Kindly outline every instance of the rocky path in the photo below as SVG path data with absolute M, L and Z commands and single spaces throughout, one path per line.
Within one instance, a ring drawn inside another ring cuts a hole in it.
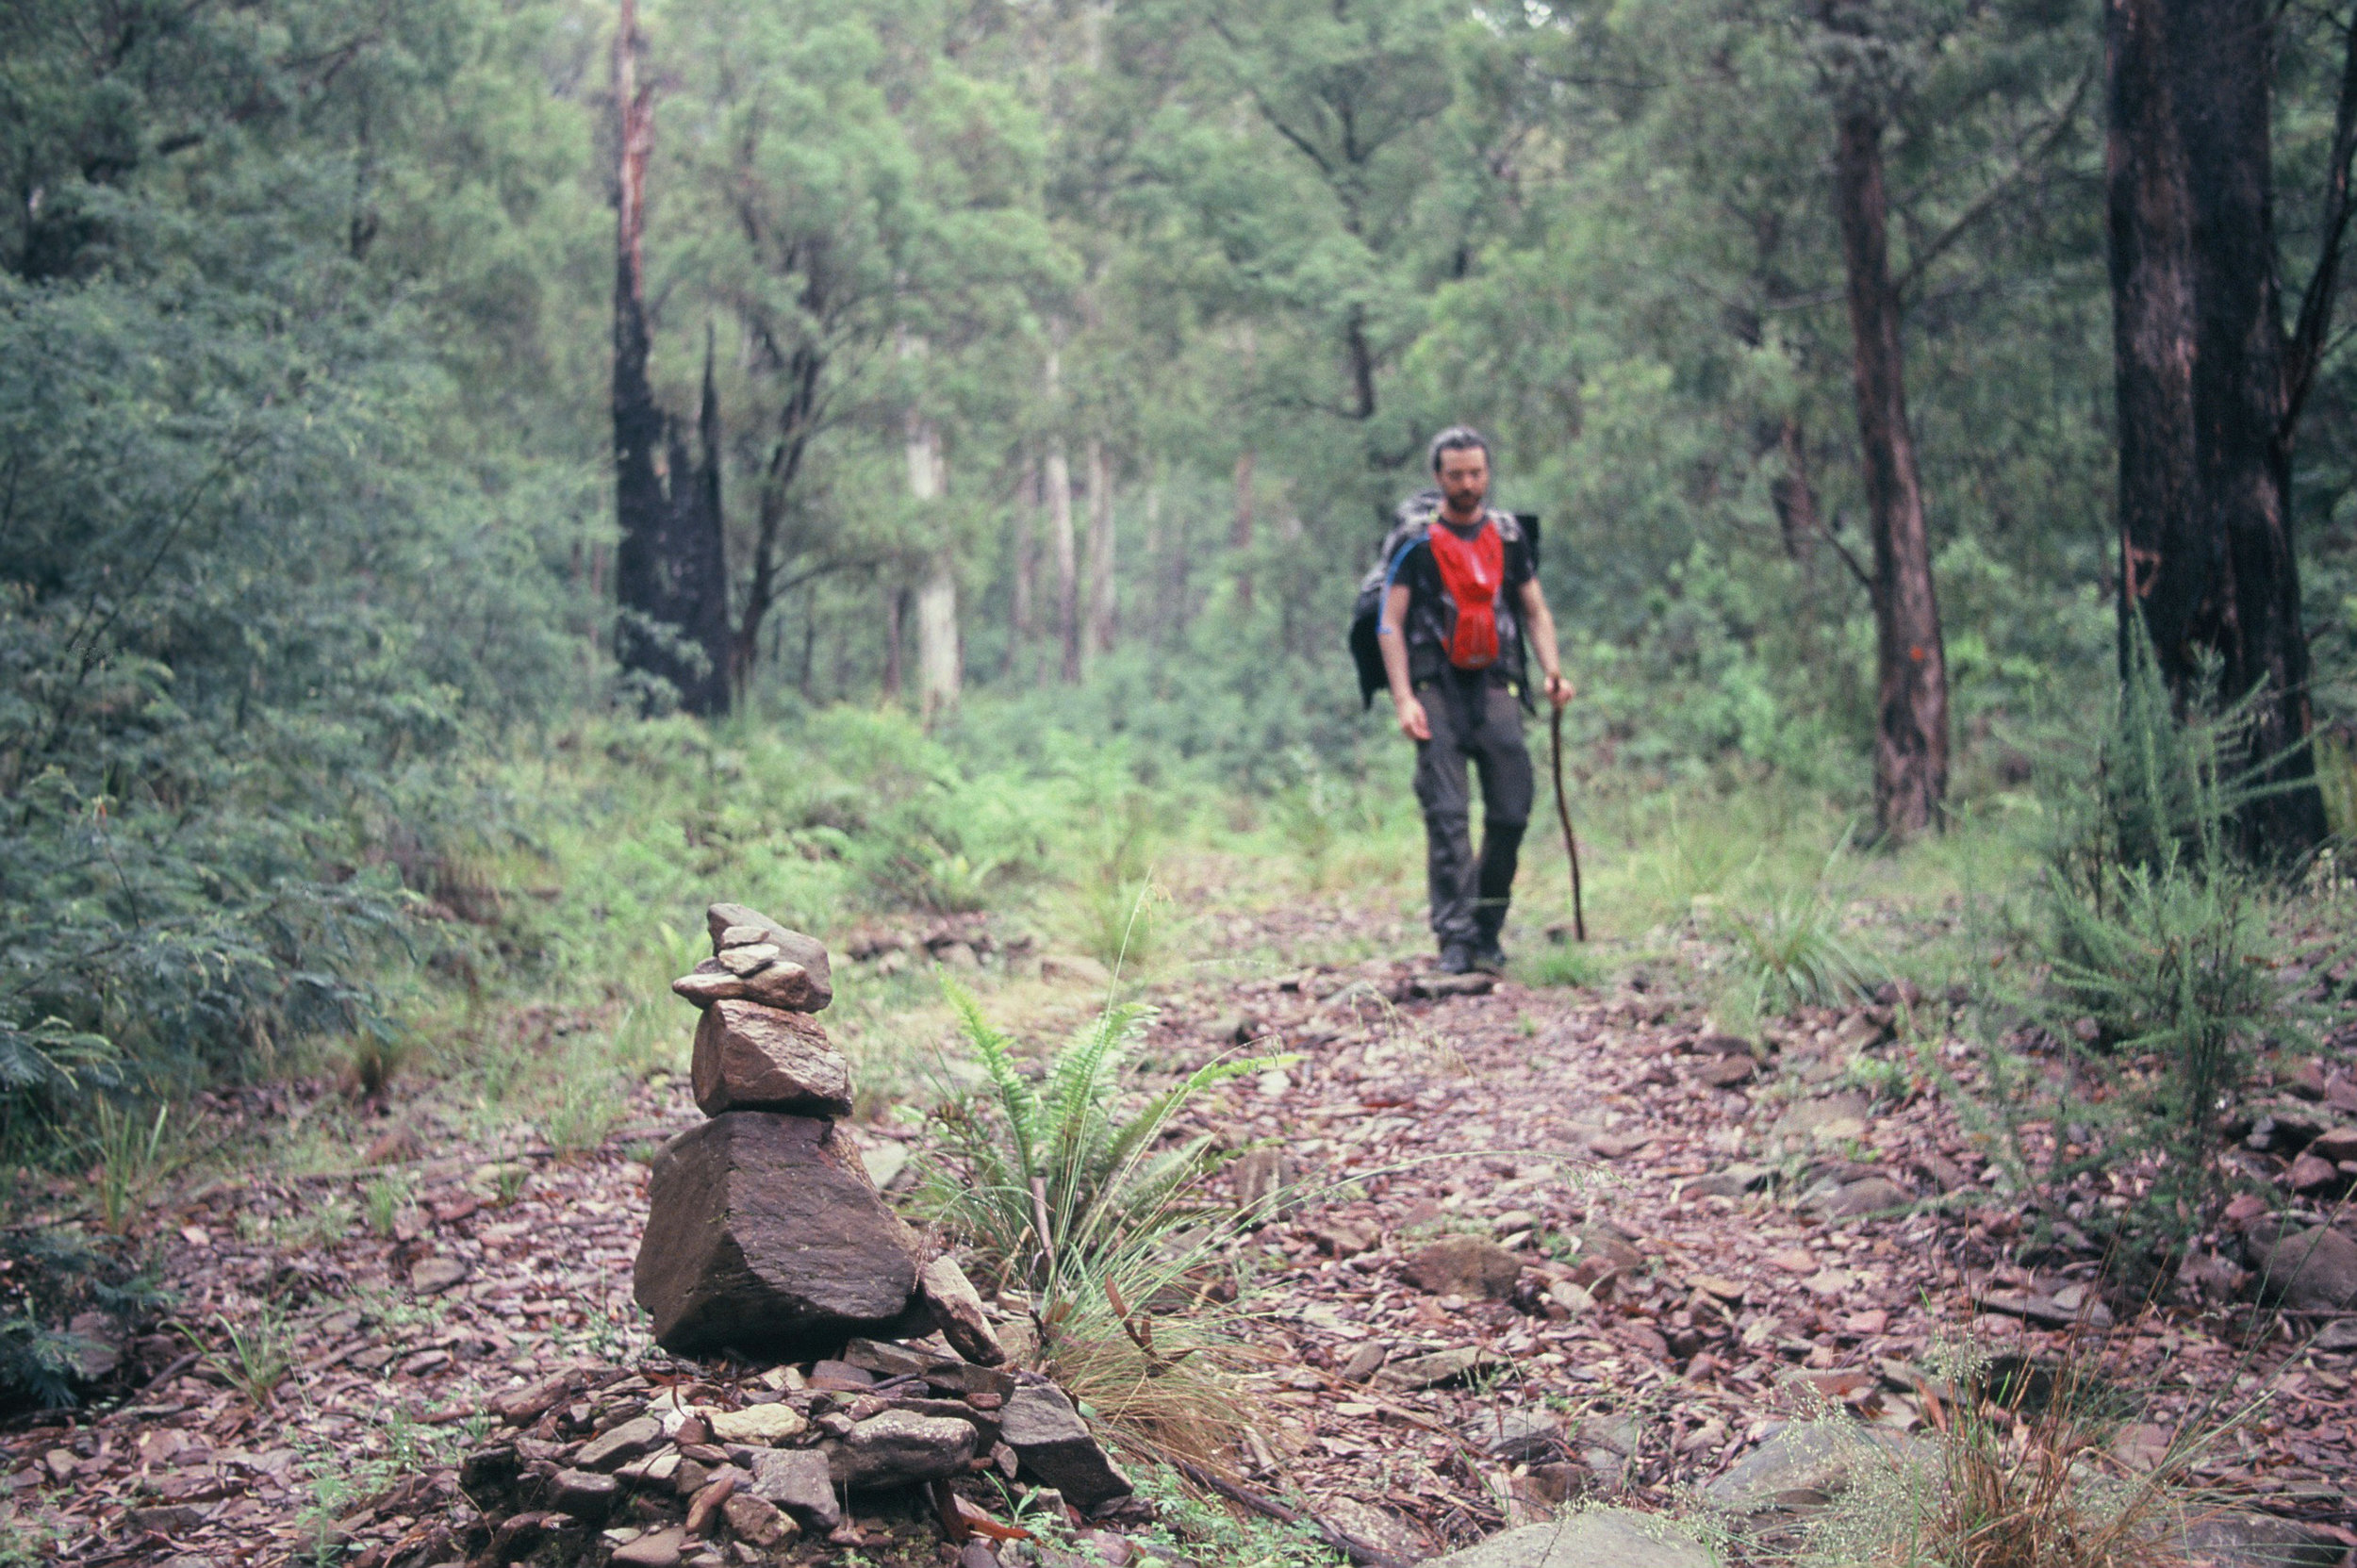
M 1789 1019 L 1755 1041 L 1714 1035 L 1689 1008 L 1640 989 L 1595 993 L 1424 979 L 1408 963 L 1377 961 L 1165 986 L 1147 1066 L 1175 1072 L 1244 1043 L 1294 1060 L 1219 1089 L 1192 1114 L 1236 1154 L 1224 1180 L 1268 1218 L 1244 1240 L 1256 1419 L 1236 1471 L 1252 1489 L 1293 1495 L 1350 1534 L 1403 1559 L 1448 1549 L 1580 1497 L 1688 1508 L 1697 1489 L 1739 1505 L 1796 1483 L 1754 1454 L 1789 1418 L 1830 1404 L 1899 1431 L 1921 1427 L 1943 1338 L 2047 1359 L 2075 1339 L 2140 1406 L 2113 1446 L 2119 1466 L 2150 1462 L 2174 1424 L 2206 1409 L 2260 1404 L 2204 1465 L 2206 1482 L 2348 1544 L 2357 1439 L 2349 1332 L 2256 1317 L 2229 1290 L 2151 1308 L 2102 1297 L 2097 1259 L 2053 1248 L 2024 1266 L 2008 1251 L 2020 1221 L 1945 1106 L 1911 1079 L 1890 1005 Z M 462 1148 L 430 1159 L 355 1149 L 352 1173 L 297 1182 L 217 1182 L 160 1219 L 166 1282 L 201 1345 L 166 1334 L 126 1347 L 146 1386 L 113 1408 L 16 1425 L 2 1437 L 20 1533 L 43 1528 L 55 1561 L 216 1567 L 292 1560 L 346 1541 L 370 1565 L 454 1560 L 470 1505 L 457 1485 L 457 1457 L 501 1425 L 495 1403 L 568 1367 L 694 1375 L 653 1358 L 629 1291 L 651 1147 L 698 1119 L 684 1082 L 644 1089 L 625 1127 L 591 1156 L 560 1162 L 545 1148 Z M 1308 951 L 1332 930 L 1277 926 L 1254 933 Z M 905 1151 L 881 1130 L 861 1131 L 887 1180 Z M 894 1526 L 853 1520 L 873 1556 Z M 388 1174 L 409 1200 L 384 1212 Z

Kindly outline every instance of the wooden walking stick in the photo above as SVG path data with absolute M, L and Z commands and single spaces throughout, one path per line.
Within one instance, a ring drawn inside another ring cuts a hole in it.
M 1577 940 L 1583 943 L 1587 940 L 1582 894 L 1581 870 L 1574 832 L 1568 810 L 1563 776 L 1562 752 L 1562 733 L 1563 708 L 1558 704 L 1551 709 L 1552 770 L 1556 801 L 1568 856 L 1574 910 L 1574 928 Z

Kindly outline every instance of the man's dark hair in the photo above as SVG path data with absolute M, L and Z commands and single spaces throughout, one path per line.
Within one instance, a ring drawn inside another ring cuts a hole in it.
M 1440 472 L 1444 454 L 1451 451 L 1479 449 L 1487 460 L 1494 461 L 1489 442 L 1479 432 L 1467 425 L 1456 425 L 1444 430 L 1433 438 L 1428 451 L 1429 468 L 1436 475 Z

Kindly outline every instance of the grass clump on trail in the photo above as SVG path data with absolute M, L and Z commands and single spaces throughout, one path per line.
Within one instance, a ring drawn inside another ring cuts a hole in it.
M 986 1085 L 974 1093 L 948 1096 L 930 1114 L 942 1152 L 928 1161 L 915 1197 L 919 1211 L 963 1242 L 978 1279 L 1028 1303 L 1040 1335 L 1040 1359 L 1067 1389 L 1118 1431 L 1161 1452 L 1195 1460 L 1213 1458 L 1233 1439 L 1238 1424 L 1236 1392 L 1217 1372 L 1222 1338 L 1196 1312 L 1211 1299 L 1221 1213 L 1199 1190 L 1217 1159 L 1211 1134 L 1198 1134 L 1163 1147 L 1173 1117 L 1204 1087 L 1271 1065 L 1265 1058 L 1210 1063 L 1130 1106 L 1120 1079 L 1152 1014 L 1138 1004 L 1109 1005 L 1052 1057 L 1037 1083 L 1025 1074 L 1013 1039 L 993 1026 L 970 994 L 952 987 L 950 998 Z
M 2132 1469 L 2114 1457 L 2113 1444 L 2130 1404 L 2081 1351 L 2069 1352 L 2058 1366 L 2039 1366 L 1968 1345 L 1950 1345 L 1935 1357 L 1944 1374 L 1924 1394 L 1930 1430 L 1907 1443 L 1872 1435 L 1844 1416 L 1826 1416 L 1812 1424 L 1842 1457 L 1848 1484 L 1830 1507 L 1805 1520 L 1788 1560 L 1793 1568 L 2175 1568 L 2187 1562 L 2186 1527 L 2203 1510 L 2187 1484 L 2190 1469 L 2221 1430 L 2190 1424 L 2142 1469 Z

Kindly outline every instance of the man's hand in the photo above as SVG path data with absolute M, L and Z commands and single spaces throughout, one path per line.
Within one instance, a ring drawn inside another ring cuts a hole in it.
M 1403 734 L 1411 739 L 1420 742 L 1430 741 L 1431 733 L 1427 716 L 1421 701 L 1412 696 L 1405 696 L 1395 704 L 1399 726 Z
M 1545 681 L 1545 690 L 1547 698 L 1555 707 L 1559 709 L 1567 705 L 1574 697 L 1574 689 L 1569 678 L 1558 671 L 1548 674 Z

